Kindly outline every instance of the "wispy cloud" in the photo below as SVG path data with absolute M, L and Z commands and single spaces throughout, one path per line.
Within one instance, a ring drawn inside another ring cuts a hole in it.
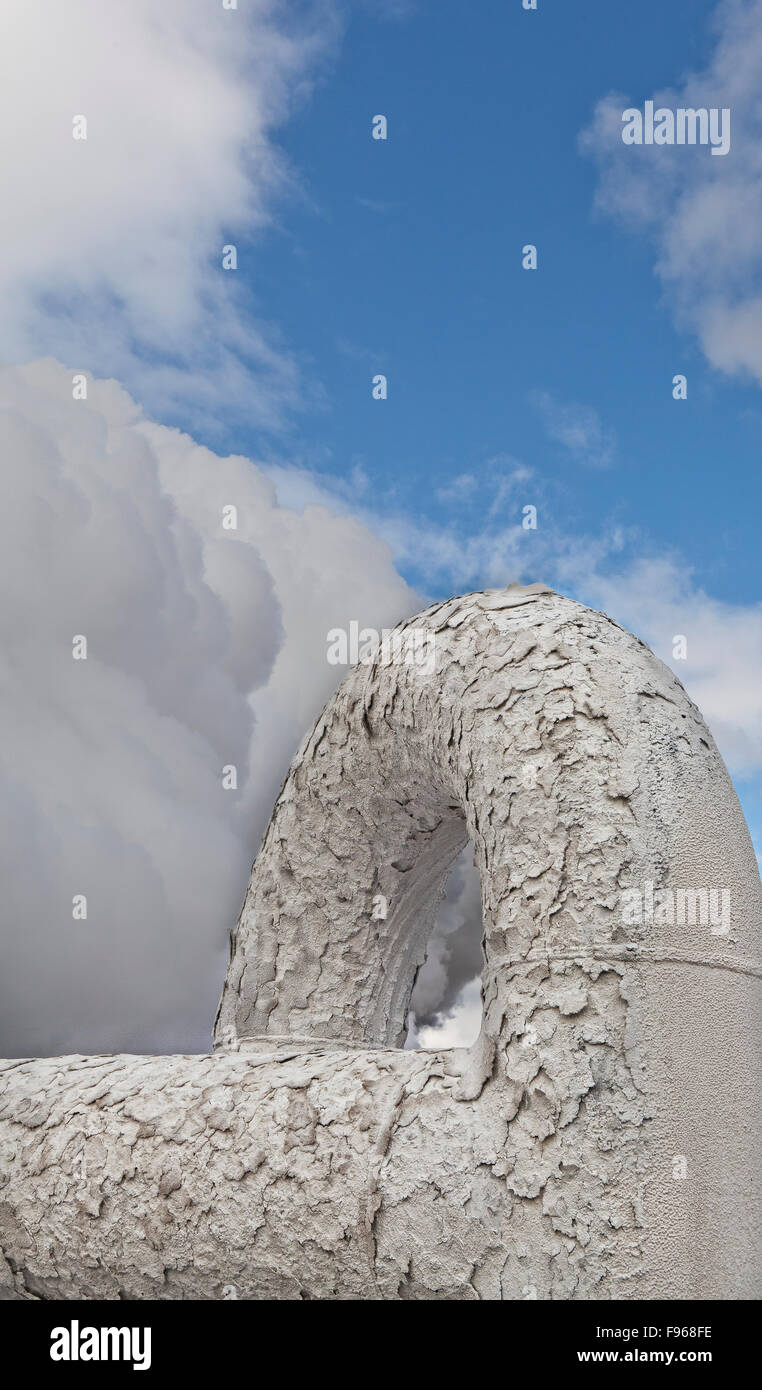
M 479 483 L 474 473 L 464 473 L 458 475 L 444 486 L 436 489 L 436 496 L 438 500 L 445 502 L 453 502 L 458 503 L 472 497 L 479 487 Z
M 549 439 L 563 447 L 575 462 L 594 468 L 607 468 L 616 456 L 617 442 L 615 431 L 604 426 L 598 414 L 592 407 L 582 404 L 560 402 L 547 391 L 538 390 L 531 393 L 530 402 L 542 420 Z
M 348 481 L 298 467 L 273 464 L 264 465 L 282 504 L 300 510 L 314 505 L 356 516 L 387 543 L 399 567 L 420 574 L 422 584 L 458 591 L 487 584 L 497 586 L 514 581 L 545 549 L 545 541 L 537 542 L 537 532 L 524 530 L 522 506 L 538 504 L 539 487 L 530 470 L 501 454 L 486 463 L 482 476 L 469 472 L 459 475 L 441 490 L 453 517 L 445 523 L 434 522 L 415 504 L 379 487 L 360 467 Z
M 397 202 L 380 200 L 360 195 L 355 195 L 355 201 L 367 210 L 377 214 L 385 214 L 394 211 L 401 205 Z
M 450 504 L 457 508 L 476 507 L 491 521 L 509 506 L 514 504 L 521 490 L 533 477 L 532 470 L 511 455 L 502 452 L 489 458 L 475 470 L 469 470 L 456 475 L 437 489 L 435 495 L 438 501 Z

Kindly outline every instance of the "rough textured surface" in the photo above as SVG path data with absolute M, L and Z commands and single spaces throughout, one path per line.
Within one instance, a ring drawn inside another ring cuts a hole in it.
M 399 660 L 355 668 L 332 699 L 294 761 L 260 851 L 235 937 L 211 1057 L 55 1059 L 0 1064 L 0 1232 L 6 1297 L 496 1298 L 758 1297 L 759 1248 L 753 1187 L 760 1130 L 757 1046 L 762 892 L 747 829 L 724 766 L 700 715 L 674 676 L 640 642 L 605 617 L 536 585 L 454 599 L 410 621 L 435 635 L 435 672 Z M 409 999 L 450 863 L 470 837 L 481 874 L 484 922 L 483 1027 L 471 1050 L 400 1052 Z M 709 926 L 623 922 L 622 893 L 655 889 L 730 890 L 730 931 L 716 936 Z

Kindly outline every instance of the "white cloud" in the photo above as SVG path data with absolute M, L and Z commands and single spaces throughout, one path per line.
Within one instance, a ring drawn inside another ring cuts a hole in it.
M 247 458 L 220 458 L 179 432 L 147 422 L 127 393 L 114 382 L 91 382 L 87 402 L 72 400 L 71 373 L 51 360 L 0 372 L 4 505 L 0 513 L 0 581 L 7 599 L 0 617 L 5 673 L 0 692 L 3 835 L 0 839 L 4 903 L 3 968 L 0 974 L 0 1055 L 106 1050 L 205 1050 L 224 971 L 228 930 L 234 925 L 257 845 L 290 758 L 341 674 L 326 662 L 325 633 L 352 617 L 380 628 L 416 611 L 422 602 L 399 578 L 387 546 L 353 518 L 312 507 L 299 514 L 278 506 L 273 485 Z M 238 766 L 239 792 L 222 790 L 222 767 Z M 73 895 L 87 895 L 88 920 L 72 920 Z M 238 531 L 222 529 L 222 507 L 238 507 Z M 87 636 L 88 660 L 72 660 L 72 637 Z
M 287 411 L 301 402 L 304 390 L 295 358 L 272 331 L 258 324 L 237 272 L 221 270 L 222 245 L 237 244 L 240 265 L 252 237 L 271 218 L 276 200 L 293 185 L 293 177 L 274 140 L 273 129 L 306 94 L 310 76 L 338 34 L 337 6 L 331 0 L 296 10 L 284 0 L 249 0 L 234 11 L 205 0 L 136 0 L 118 6 L 95 0 L 37 0 L 32 21 L 27 0 L 6 0 L 0 10 L 0 124 L 4 130 L 0 219 L 0 291 L 4 306 L 0 337 L 0 354 L 9 362 L 50 353 L 83 370 L 118 377 L 149 409 L 166 414 L 182 410 L 184 424 L 208 418 L 220 404 L 267 427 L 278 427 Z M 72 138 L 73 116 L 87 117 L 87 140 Z
M 592 123 L 581 137 L 581 146 L 597 160 L 601 172 L 597 204 L 632 230 L 644 230 L 656 247 L 656 270 L 679 325 L 695 333 L 710 364 L 726 372 L 745 374 L 762 383 L 762 243 L 758 234 L 762 219 L 762 106 L 758 98 L 762 81 L 762 0 L 723 0 L 714 13 L 715 48 L 705 70 L 688 74 L 674 88 L 642 94 L 664 107 L 728 107 L 731 111 L 731 146 L 729 154 L 715 159 L 706 147 L 626 146 L 621 141 L 621 112 L 634 103 L 626 95 L 611 93 L 598 104 Z

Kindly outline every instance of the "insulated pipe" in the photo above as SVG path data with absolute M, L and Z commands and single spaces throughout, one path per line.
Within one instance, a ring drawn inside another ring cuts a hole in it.
M 698 711 L 675 678 L 642 643 L 601 614 L 535 585 L 454 598 L 401 625 L 393 647 L 349 673 L 293 761 L 254 868 L 232 949 L 210 1057 L 57 1059 L 0 1063 L 0 1240 L 9 1297 L 554 1299 L 747 1298 L 759 1295 L 755 1183 L 760 1132 L 758 1034 L 762 892 L 748 831 L 722 760 Z M 403 1052 L 408 1002 L 451 862 L 469 839 L 480 870 L 484 929 L 483 1024 L 472 1049 Z

